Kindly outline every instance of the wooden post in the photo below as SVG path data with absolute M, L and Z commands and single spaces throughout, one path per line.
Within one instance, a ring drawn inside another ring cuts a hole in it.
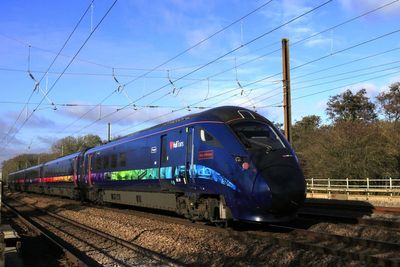
M 283 98 L 284 105 L 283 103 L 284 113 L 284 128 L 285 136 L 289 143 L 291 143 L 291 101 L 290 78 L 290 67 L 289 50 L 288 39 L 284 38 L 283 40 L 282 38 L 282 62 L 283 72 L 282 70 L 283 78 Z

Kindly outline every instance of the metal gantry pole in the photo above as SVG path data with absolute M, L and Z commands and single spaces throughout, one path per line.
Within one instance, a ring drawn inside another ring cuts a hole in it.
M 109 143 L 111 140 L 111 124 L 110 121 L 108 124 L 107 139 Z
M 283 98 L 284 105 L 283 103 L 284 113 L 284 130 L 286 139 L 291 143 L 292 139 L 291 138 L 291 94 L 290 79 L 289 44 L 289 40 L 285 38 L 283 39 L 282 40 L 282 62 L 283 72 L 282 70 L 283 78 Z

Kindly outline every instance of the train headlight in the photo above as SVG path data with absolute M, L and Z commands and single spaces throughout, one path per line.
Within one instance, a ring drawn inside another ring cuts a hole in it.
M 242 165 L 242 169 L 244 170 L 248 170 L 250 168 L 250 164 L 247 162 L 243 162 Z
M 240 164 L 241 163 L 243 162 L 243 158 L 239 156 L 236 156 L 235 159 L 236 162 Z

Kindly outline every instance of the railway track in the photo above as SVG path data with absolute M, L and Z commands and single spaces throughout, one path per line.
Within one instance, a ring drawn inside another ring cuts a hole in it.
M 391 207 L 379 206 L 373 205 L 369 203 L 361 201 L 345 201 L 347 202 L 336 200 L 319 200 L 307 199 L 303 209 L 307 210 L 310 209 L 318 209 L 334 211 L 350 212 L 351 213 L 360 215 L 361 214 L 369 215 L 372 214 L 383 214 L 400 215 L 400 207 Z
M 323 254 L 329 254 L 339 256 L 347 259 L 361 262 L 368 266 L 400 266 L 400 258 L 398 254 L 400 250 L 400 244 L 347 236 L 340 235 L 288 226 L 280 225 L 269 225 L 269 228 L 282 231 L 290 231 L 289 236 L 282 238 L 275 238 L 274 242 L 286 245 L 300 249 L 311 250 L 319 252 Z M 257 236 L 270 237 L 270 232 L 259 231 L 250 233 Z
M 359 262 L 369 266 L 400 266 L 400 259 L 397 255 L 400 250 L 400 244 L 367 239 L 337 235 L 304 229 L 304 228 L 285 225 L 272 224 L 268 225 L 241 224 L 233 225 L 229 228 L 222 228 L 213 226 L 203 223 L 194 223 L 182 218 L 126 209 L 128 210 L 119 210 L 120 212 L 137 216 L 142 216 L 151 219 L 161 220 L 173 223 L 181 224 L 214 232 L 224 233 L 242 239 L 247 239 L 251 238 L 265 240 L 277 246 L 316 252 L 323 255 L 328 254 Z M 112 208 L 106 208 L 114 211 L 116 210 Z
M 335 201 L 333 202 L 309 202 L 299 211 L 298 216 L 302 218 L 317 220 L 323 220 L 333 222 L 339 222 L 363 225 L 384 227 L 391 229 L 400 229 L 400 207 L 379 207 L 368 205 L 364 203 L 359 205 L 355 204 L 345 204 Z
M 221 228 L 200 223 L 193 223 L 185 219 L 175 217 L 149 213 L 132 210 L 120 210 L 120 212 L 132 214 L 138 216 L 144 216 L 151 219 L 161 219 L 168 222 L 182 224 L 207 230 L 217 232 L 227 233 L 232 236 L 247 239 L 250 237 L 258 239 L 268 240 L 276 245 L 297 249 L 306 250 L 316 252 L 324 255 L 329 254 L 362 263 L 368 266 L 400 266 L 400 257 L 398 253 L 400 250 L 400 243 L 395 243 L 363 238 L 339 235 L 305 229 L 307 224 L 305 221 L 299 222 L 297 226 L 275 224 L 263 225 L 246 224 L 234 225 L 227 229 Z M 381 225 L 385 224 L 391 231 L 400 230 L 396 222 L 383 221 L 378 223 L 377 220 L 366 219 L 362 220 L 360 218 L 359 222 L 368 225 Z M 111 208 L 106 208 L 109 209 L 116 210 Z
M 272 225 L 252 224 L 235 224 L 226 229 L 199 223 L 193 223 L 185 219 L 177 217 L 150 213 L 131 209 L 127 209 L 104 207 L 104 210 L 108 210 L 122 214 L 127 215 L 137 216 L 173 224 L 185 225 L 187 227 L 191 227 L 203 229 L 213 233 L 223 233 L 236 239 L 251 242 L 260 242 L 263 244 L 269 243 L 276 247 L 285 247 L 294 250 L 309 251 L 318 255 L 322 258 L 329 255 L 350 261 L 355 261 L 367 266 L 400 266 L 400 258 L 398 254 L 400 250 L 400 243 L 387 242 L 383 240 L 378 240 L 340 234 L 329 233 L 324 231 L 308 229 L 310 223 L 326 222 L 326 220 L 317 220 L 317 217 L 311 218 L 301 218 L 294 223 L 290 224 L 276 224 Z M 389 225 L 388 230 L 398 234 L 400 231 L 396 225 Z M 375 227 L 370 221 L 364 225 Z
M 394 220 L 366 218 L 333 213 L 324 211 L 303 211 L 298 214 L 299 218 L 308 219 L 315 221 L 325 221 L 339 223 L 343 222 L 344 223 L 356 224 L 370 226 L 377 226 L 391 229 L 400 230 L 400 220 L 396 221 Z
M 43 210 L 28 204 L 20 202 L 14 199 L 8 199 L 7 203 L 3 203 L 5 207 L 17 215 L 30 228 L 44 235 L 63 249 L 67 256 L 75 265 L 82 266 L 157 266 L 161 265 L 168 266 L 183 266 L 185 265 L 159 253 L 155 252 L 119 238 L 97 230 L 48 211 Z

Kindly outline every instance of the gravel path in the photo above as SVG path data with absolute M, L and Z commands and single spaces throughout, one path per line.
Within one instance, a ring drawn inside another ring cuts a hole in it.
M 79 202 L 64 199 L 35 195 L 17 194 L 20 200 L 40 207 L 49 209 L 58 214 L 65 217 L 144 247 L 190 265 L 199 266 L 311 266 L 360 266 L 360 262 L 351 262 L 336 256 L 319 254 L 312 251 L 296 250 L 275 245 L 266 238 L 245 238 L 232 235 L 228 233 L 218 233 L 183 225 L 123 213 L 116 210 L 93 207 L 81 206 Z M 314 230 L 323 231 L 344 235 L 374 238 L 385 241 L 399 240 L 399 234 L 378 232 L 379 229 L 368 230 L 366 226 L 340 225 L 325 223 L 319 223 L 310 228 Z M 283 235 L 281 232 L 276 235 Z

